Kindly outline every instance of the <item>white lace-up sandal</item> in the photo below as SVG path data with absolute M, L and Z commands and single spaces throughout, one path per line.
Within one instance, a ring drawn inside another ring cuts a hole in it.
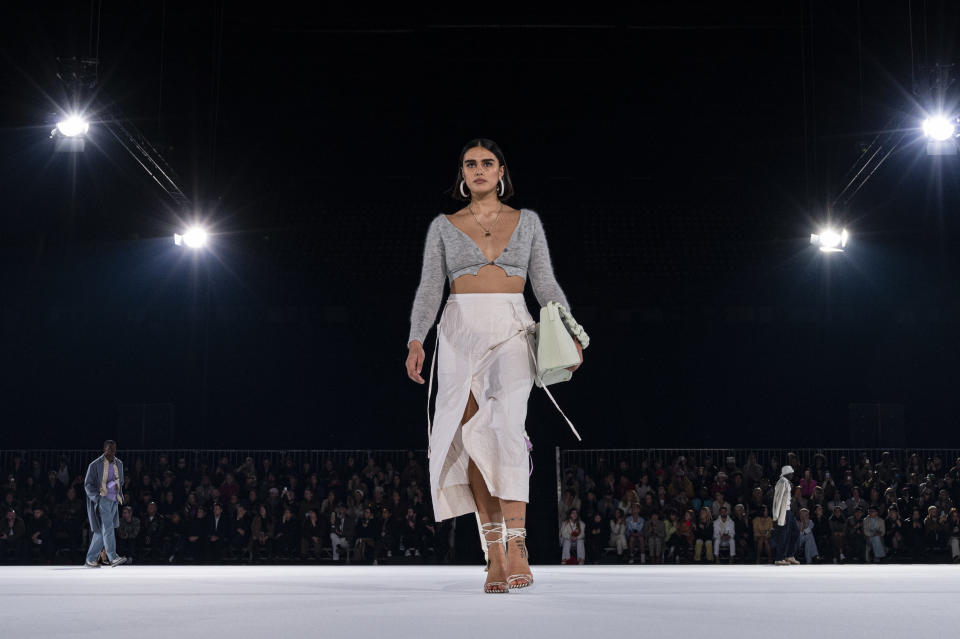
M 488 547 L 492 544 L 503 543 L 503 521 L 481 523 L 482 541 L 485 554 L 487 554 Z M 489 593 L 509 593 L 509 586 L 507 582 L 499 581 L 492 581 L 484 584 L 484 592 Z M 491 541 L 487 539 L 487 533 L 496 533 L 499 537 Z M 489 561 L 488 559 L 487 571 L 489 567 Z
M 532 574 L 528 573 L 513 574 L 508 576 L 508 580 L 509 588 L 523 588 L 532 585 L 533 581 Z M 526 527 L 512 528 L 508 527 L 506 541 L 508 548 L 510 541 L 517 538 L 526 539 Z

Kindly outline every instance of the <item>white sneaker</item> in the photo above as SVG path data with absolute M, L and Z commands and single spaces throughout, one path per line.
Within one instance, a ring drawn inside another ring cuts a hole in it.
M 113 567 L 118 566 L 124 564 L 128 562 L 128 558 L 121 556 L 117 556 L 114 560 L 110 561 L 110 566 Z
M 88 568 L 100 568 L 100 564 L 96 561 L 92 562 L 89 561 L 85 561 L 85 566 Z

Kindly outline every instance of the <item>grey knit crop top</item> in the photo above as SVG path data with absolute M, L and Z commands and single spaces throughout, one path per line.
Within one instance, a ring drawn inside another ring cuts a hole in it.
M 410 317 L 410 330 L 407 345 L 414 340 L 423 342 L 437 315 L 444 289 L 445 276 L 450 284 L 458 277 L 465 274 L 476 275 L 481 267 L 492 264 L 500 267 L 510 276 L 528 277 L 537 300 L 543 307 L 550 301 L 556 301 L 571 310 L 566 298 L 554 275 L 545 234 L 539 215 L 531 209 L 521 208 L 518 223 L 504 251 L 494 261 L 489 261 L 472 238 L 452 223 L 445 214 L 439 214 L 431 221 L 426 236 L 421 277 L 416 293 Z

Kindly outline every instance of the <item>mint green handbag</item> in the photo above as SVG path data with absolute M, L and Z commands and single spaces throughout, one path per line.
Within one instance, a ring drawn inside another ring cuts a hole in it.
M 570 380 L 573 372 L 567 369 L 580 363 L 580 357 L 573 338 L 564 325 L 564 320 L 568 318 L 578 328 L 581 335 L 587 336 L 563 306 L 552 300 L 540 310 L 540 321 L 535 326 L 537 353 L 535 360 L 537 367 L 536 384 L 541 387 Z M 561 319 L 561 308 L 565 318 Z

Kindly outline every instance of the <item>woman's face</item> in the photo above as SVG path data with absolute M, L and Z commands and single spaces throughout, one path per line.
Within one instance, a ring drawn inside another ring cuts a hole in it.
M 461 166 L 461 174 L 466 184 L 466 191 L 472 194 L 475 199 L 487 195 L 492 191 L 495 193 L 500 179 L 505 171 L 504 166 L 500 164 L 495 155 L 489 150 L 480 146 L 466 150 Z

